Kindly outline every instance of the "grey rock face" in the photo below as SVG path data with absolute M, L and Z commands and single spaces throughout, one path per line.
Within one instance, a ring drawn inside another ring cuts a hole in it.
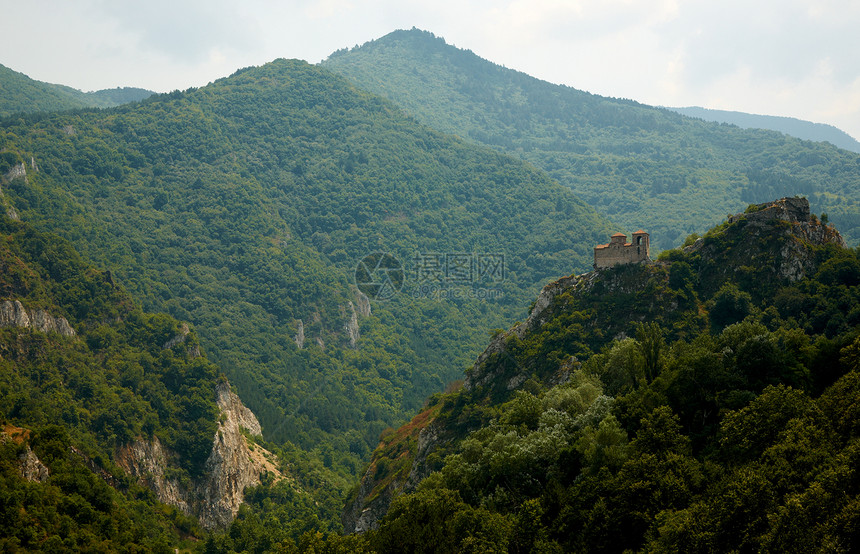
M 32 482 L 44 482 L 49 476 L 49 470 L 39 459 L 31 449 L 29 445 L 26 445 L 25 451 L 19 455 L 19 474 L 25 479 Z
M 344 331 L 346 332 L 349 342 L 350 348 L 356 348 L 357 342 L 360 337 L 358 321 L 356 309 L 352 301 L 349 301 L 346 309 L 342 309 L 347 320 L 344 326 Z
M 297 332 L 295 336 L 294 335 L 294 340 L 299 349 L 302 349 L 304 345 L 305 339 L 304 327 L 303 320 L 299 319 L 297 322 Z
M 216 389 L 216 401 L 222 416 L 213 440 L 212 450 L 206 462 L 204 476 L 183 485 L 178 479 L 166 477 L 166 470 L 177 454 L 167 451 L 156 437 L 150 440 L 139 439 L 117 450 L 117 461 L 120 466 L 155 492 L 160 501 L 177 507 L 187 514 L 197 517 L 202 527 L 209 529 L 226 527 L 234 518 L 244 500 L 245 487 L 259 485 L 261 474 L 274 469 L 266 464 L 266 458 L 273 456 L 259 446 L 255 446 L 253 453 L 246 440 L 242 430 L 253 435 L 261 435 L 261 427 L 256 417 L 230 389 L 229 382 L 220 382 Z
M 29 328 L 31 324 L 29 316 L 22 304 L 18 300 L 12 301 L 7 300 L 0 303 L 0 326 L 7 327 L 11 326 Z
M 356 305 L 358 313 L 361 317 L 369 317 L 371 314 L 371 307 L 369 299 L 364 293 L 358 291 Z
M 30 328 L 45 333 L 53 332 L 68 337 L 73 337 L 77 334 L 65 318 L 53 316 L 44 310 L 38 309 L 28 312 L 19 300 L 5 300 L 0 303 L 0 327 L 13 327 Z

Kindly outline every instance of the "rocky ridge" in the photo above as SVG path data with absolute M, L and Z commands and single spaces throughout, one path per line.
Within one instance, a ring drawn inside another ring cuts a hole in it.
M 817 270 L 814 248 L 829 245 L 845 247 L 846 243 L 838 231 L 812 214 L 807 198 L 787 197 L 775 201 L 752 205 L 744 212 L 729 216 L 725 223 L 684 249 L 684 253 L 697 255 L 711 262 L 704 265 L 698 277 L 704 282 L 720 282 L 734 274 L 749 272 L 754 268 L 757 272 L 754 278 L 784 280 L 788 282 L 795 282 Z M 731 247 L 726 250 L 726 243 Z
M 767 279 L 795 281 L 816 271 L 814 248 L 829 245 L 846 246 L 837 230 L 812 216 L 805 198 L 784 198 L 777 201 L 751 206 L 747 212 L 731 216 L 725 224 L 684 250 L 685 254 L 696 254 L 705 260 L 699 280 L 706 281 L 717 275 L 724 280 L 729 273 L 743 272 L 750 267 L 759 267 Z M 508 352 L 509 344 L 536 332 L 571 305 L 575 298 L 611 296 L 635 297 L 641 293 L 650 279 L 667 280 L 670 261 L 655 261 L 617 268 L 600 269 L 581 275 L 572 275 L 547 284 L 539 294 L 526 320 L 495 336 L 467 373 L 463 387 L 469 394 L 482 394 L 492 388 L 508 392 L 518 389 L 533 374 L 531 368 L 521 367 Z M 456 430 L 431 417 L 419 428 L 414 428 L 411 433 L 416 442 L 407 471 L 400 471 L 386 483 L 380 481 L 376 473 L 378 449 L 368 470 L 362 478 L 357 497 L 348 504 L 342 519 L 346 531 L 362 532 L 376 528 L 394 497 L 414 489 L 430 472 L 426 460 L 431 453 L 462 436 L 464 429 Z M 666 313 L 678 309 L 677 300 L 654 292 L 641 313 L 631 309 L 625 313 L 624 321 L 641 321 L 650 313 Z M 565 382 L 566 376 L 581 363 L 573 356 L 560 365 L 554 374 L 539 377 L 551 386 Z M 587 324 L 609 339 L 625 338 L 604 321 L 609 315 L 595 313 Z
M 440 405 L 425 410 L 414 417 L 412 421 L 384 439 L 382 444 L 374 454 L 374 460 L 363 475 L 356 496 L 348 503 L 342 516 L 342 521 L 345 531 L 361 533 L 377 528 L 393 498 L 404 492 L 412 490 L 430 473 L 426 462 L 429 455 L 440 445 L 450 441 L 450 434 L 436 419 Z M 396 453 L 398 469 L 381 479 L 378 478 L 378 454 L 384 450 Z

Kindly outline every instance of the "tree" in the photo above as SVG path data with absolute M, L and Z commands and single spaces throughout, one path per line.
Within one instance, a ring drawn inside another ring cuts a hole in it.
M 713 304 L 710 311 L 710 319 L 713 327 L 718 330 L 723 328 L 728 325 L 742 320 L 750 313 L 752 303 L 751 294 L 741 291 L 735 284 L 726 282 L 715 295 L 713 299 Z
M 662 329 L 658 323 L 654 322 L 650 322 L 646 324 L 639 323 L 636 332 L 637 344 L 644 360 L 644 366 L 646 382 L 651 383 L 659 373 L 661 368 L 662 355 L 665 345 Z
M 511 523 L 507 518 L 484 509 L 476 509 L 464 503 L 457 492 L 446 489 L 429 489 L 425 487 L 417 492 L 400 496 L 393 501 L 379 528 L 371 537 L 371 543 L 374 549 L 381 553 L 394 552 L 458 553 L 466 551 L 477 552 L 506 552 Z

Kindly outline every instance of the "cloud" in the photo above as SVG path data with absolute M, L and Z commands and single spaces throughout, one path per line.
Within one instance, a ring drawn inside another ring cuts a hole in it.
M 610 96 L 625 97 L 656 105 L 697 105 L 823 120 L 856 134 L 860 133 L 860 113 L 854 100 L 860 69 L 860 34 L 855 30 L 860 19 L 860 4 L 849 6 L 834 1 L 772 0 L 728 0 L 724 2 L 662 0 L 649 2 L 625 0 L 590 1 L 514 0 L 496 5 L 481 18 L 474 18 L 480 37 L 474 50 L 480 55 L 547 80 Z
M 106 17 L 112 19 L 120 33 L 128 39 L 127 47 L 156 52 L 171 60 L 187 65 L 205 62 L 214 56 L 223 58 L 223 52 L 250 52 L 259 51 L 263 45 L 256 18 L 262 14 L 240 8 L 251 5 L 224 0 L 149 0 L 145 2 L 117 2 L 113 0 L 100 0 L 95 6 L 95 17 Z
M 829 60 L 832 70 L 831 80 L 848 85 L 860 72 L 860 59 L 855 55 L 860 47 L 860 36 L 854 28 L 860 14 L 856 8 L 823 3 L 811 9 L 809 2 L 794 0 L 748 2 L 744 0 L 730 0 L 722 3 L 694 2 L 682 4 L 678 19 L 665 24 L 660 31 L 665 47 L 681 45 L 685 51 L 689 85 L 704 86 L 746 67 L 760 80 L 777 78 L 800 82 L 815 72 L 823 60 Z

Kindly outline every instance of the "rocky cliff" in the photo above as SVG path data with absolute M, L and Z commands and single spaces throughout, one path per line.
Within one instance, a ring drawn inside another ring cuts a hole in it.
M 275 456 L 258 445 L 249 444 L 246 435 L 261 436 L 261 427 L 256 417 L 230 389 L 229 383 L 223 381 L 216 387 L 217 403 L 222 416 L 213 441 L 212 449 L 205 465 L 205 474 L 199 478 L 185 481 L 171 475 L 171 460 L 180 454 L 166 450 L 156 436 L 149 440 L 139 439 L 118 449 L 116 456 L 118 464 L 154 491 L 160 501 L 175 506 L 187 514 L 195 516 L 204 528 L 211 529 L 227 526 L 234 518 L 243 500 L 245 487 L 258 485 L 262 474 L 272 473 L 276 481 L 284 477 L 277 470 Z
M 414 417 L 411 422 L 394 432 L 383 436 L 380 444 L 374 452 L 373 459 L 361 480 L 356 496 L 349 501 L 342 516 L 342 522 L 345 531 L 361 533 L 378 527 L 380 521 L 394 497 L 404 492 L 412 490 L 428 475 L 427 458 L 440 445 L 450 441 L 452 435 L 436 419 L 441 406 L 437 405 L 423 411 Z
M 304 325 L 303 320 L 298 319 L 296 324 L 297 328 L 296 334 L 293 338 L 298 348 L 301 349 L 304 347 L 305 340 Z
M 804 198 L 789 197 L 766 203 L 751 205 L 745 212 L 729 216 L 728 220 L 685 249 L 685 253 L 704 261 L 699 266 L 698 277 L 704 286 L 713 288 L 727 279 L 735 279 L 741 282 L 766 281 L 792 283 L 810 275 L 817 269 L 815 248 L 830 245 L 845 248 L 845 241 L 837 230 L 811 214 L 808 201 Z
M 12 166 L 4 175 L 0 175 L 0 207 L 4 207 L 7 217 L 13 220 L 19 220 L 19 216 L 16 210 L 4 193 L 3 190 L 3 185 L 19 179 L 26 185 L 29 184 L 27 175 L 27 171 L 25 163 L 21 162 Z M 32 156 L 30 164 L 33 171 L 38 171 L 38 167 Z
M 53 316 L 44 310 L 38 309 L 26 310 L 19 300 L 5 300 L 0 303 L 0 327 L 16 327 L 29 328 L 46 333 L 53 332 L 68 337 L 73 337 L 76 333 L 65 318 Z
M 186 351 L 190 357 L 199 357 L 202 355 L 197 338 L 193 335 L 193 340 L 189 340 L 192 336 L 191 331 L 187 323 L 182 323 L 178 333 L 173 337 L 164 343 L 162 347 L 164 350 L 170 349 L 177 345 L 183 344 L 187 344 Z
M 358 321 L 358 317 L 354 303 L 350 300 L 346 307 L 341 307 L 342 315 L 346 320 L 344 326 L 344 330 L 347 336 L 350 348 L 356 349 L 357 342 L 360 337 L 360 333 Z
M 25 479 L 32 482 L 44 482 L 48 478 L 50 473 L 48 468 L 42 463 L 27 443 L 24 451 L 19 456 L 19 467 L 20 475 Z

